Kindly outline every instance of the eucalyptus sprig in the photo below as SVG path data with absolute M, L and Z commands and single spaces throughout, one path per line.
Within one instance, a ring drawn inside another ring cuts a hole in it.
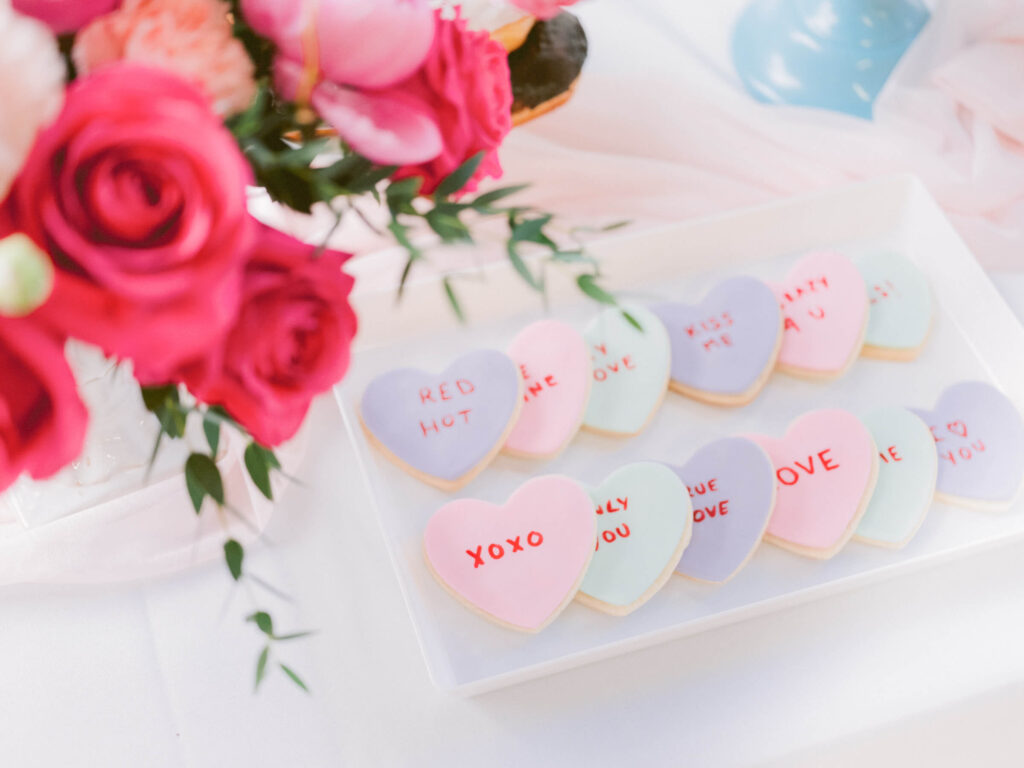
M 184 437 L 190 416 L 200 418 L 208 450 L 191 452 L 185 462 L 184 473 L 186 488 L 196 514 L 200 515 L 208 498 L 218 509 L 230 512 L 246 525 L 251 525 L 226 497 L 223 479 L 216 461 L 223 427 L 231 428 L 248 442 L 243 455 L 246 471 L 261 494 L 273 501 L 272 472 L 281 472 L 282 466 L 273 451 L 257 442 L 221 407 L 187 403 L 182 398 L 180 389 L 174 385 L 141 388 L 144 406 L 157 417 L 160 428 L 150 460 L 150 469 L 154 464 L 163 438 L 180 439 Z M 255 684 L 257 690 L 265 676 L 273 643 L 307 637 L 309 631 L 275 634 L 272 616 L 266 610 L 254 609 L 246 620 L 253 623 L 266 638 L 266 644 L 257 658 Z M 245 569 L 245 549 L 235 538 L 228 538 L 223 545 L 224 560 L 231 577 L 236 583 L 243 583 L 247 578 L 273 592 L 278 591 Z M 279 660 L 278 667 L 296 685 L 308 692 L 308 686 L 291 667 Z

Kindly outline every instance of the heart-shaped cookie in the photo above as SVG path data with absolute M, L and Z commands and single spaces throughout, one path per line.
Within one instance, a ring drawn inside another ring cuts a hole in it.
M 527 481 L 501 506 L 474 499 L 461 499 L 446 504 L 429 520 L 424 535 L 424 550 L 429 570 L 452 595 L 487 618 L 509 628 L 535 633 L 552 621 L 573 598 L 594 551 L 595 523 L 590 497 L 580 485 L 565 477 L 548 475 Z
M 674 469 L 686 486 L 694 508 L 692 538 L 675 570 L 682 575 L 701 581 L 719 583 L 727 581 L 747 563 L 763 537 L 775 505 L 776 487 L 773 465 L 764 450 L 751 440 L 738 437 L 726 437 L 701 447 L 684 466 Z
M 906 258 L 896 253 L 887 252 L 871 254 L 858 259 L 856 264 L 865 282 L 870 305 L 869 318 L 862 354 L 870 357 L 899 360 L 911 360 L 919 354 L 928 336 L 932 320 L 932 296 L 927 280 L 921 271 Z
M 992 385 L 977 380 L 953 384 L 943 392 L 936 407 L 932 411 L 913 409 L 929 426 L 933 436 L 938 458 L 938 473 L 936 498 L 942 501 L 998 510 L 1007 508 L 1017 495 L 1024 477 L 1024 423 L 1019 412 L 1010 400 Z
M 916 534 L 930 508 L 935 492 L 938 460 L 929 428 L 919 417 L 907 409 L 896 407 L 884 407 L 868 414 L 861 419 L 870 432 L 878 450 L 879 458 L 878 480 L 866 511 L 855 532 L 856 539 L 865 543 L 892 548 L 901 548 Z
M 441 373 L 434 374 L 411 368 L 392 370 L 372 380 L 363 394 L 360 406 L 360 418 L 370 438 L 391 460 L 415 476 L 444 490 L 455 490 L 468 482 L 496 455 L 512 428 L 521 404 L 521 380 L 515 364 L 503 353 L 493 350 L 477 350 L 460 357 Z
M 699 304 L 667 303 L 653 307 L 653 311 L 665 324 L 671 343 L 671 388 L 680 393 L 712 404 L 741 405 L 754 399 L 767 380 L 776 362 L 782 339 L 782 317 L 775 294 L 765 283 L 750 277 L 735 277 L 721 282 L 710 291 Z
M 639 462 L 622 467 L 613 473 L 599 486 L 589 490 L 597 520 L 597 538 L 594 554 L 576 599 L 589 606 L 614 615 L 626 615 L 650 599 L 670 577 L 690 539 L 692 524 L 692 507 L 684 484 L 668 466 L 652 462 Z
M 778 485 L 776 505 L 766 532 L 766 540 L 807 557 L 826 559 L 837 553 L 852 536 L 864 513 L 876 483 L 879 459 L 870 432 L 856 416 L 843 410 L 828 409 L 806 413 L 792 424 L 784 437 L 779 439 L 763 435 L 747 435 L 766 451 L 773 464 Z
M 505 453 L 527 458 L 553 458 L 559 454 L 579 429 L 588 400 L 591 384 L 591 363 L 589 350 L 581 334 L 571 326 L 556 320 L 544 320 L 529 325 L 515 337 L 508 349 L 509 356 L 519 368 L 523 381 L 523 405 L 517 421 L 504 446 Z
M 783 281 L 771 285 L 783 311 L 783 339 L 777 365 L 780 370 L 798 376 L 827 380 L 841 376 L 860 353 L 868 320 L 868 301 L 863 278 L 850 260 L 836 252 L 818 252 L 806 255 L 792 267 Z
M 631 305 L 623 308 L 642 327 L 638 330 L 623 314 L 622 308 L 610 308 L 601 313 L 583 333 L 592 357 L 592 386 L 583 424 L 588 430 L 618 436 L 626 436 L 638 433 L 646 426 L 664 398 L 669 378 L 670 344 L 664 325 L 655 315 L 645 309 Z

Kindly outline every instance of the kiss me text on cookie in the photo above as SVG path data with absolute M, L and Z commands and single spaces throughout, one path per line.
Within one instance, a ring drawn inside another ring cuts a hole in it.
M 958 448 L 954 454 L 954 449 L 937 446 L 938 458 L 949 461 L 955 466 L 958 460 L 965 461 L 971 460 L 974 456 L 986 450 L 985 443 L 979 438 L 969 438 L 967 424 L 959 419 L 946 424 L 945 428 L 948 433 L 965 440 L 970 440 L 969 445 L 965 445 Z M 948 439 L 939 434 L 940 427 L 929 426 L 936 443 L 940 443 Z
M 733 346 L 733 340 L 731 335 L 723 330 L 732 326 L 734 321 L 729 312 L 725 311 L 716 316 L 711 317 L 698 323 L 688 325 L 685 331 L 688 338 L 696 340 L 705 351 L 711 351 L 717 348 Z
M 593 376 L 596 381 L 604 381 L 611 375 L 631 370 L 635 370 L 636 366 L 631 355 L 625 355 L 611 362 L 604 362 L 598 367 L 596 358 L 593 372 Z M 607 346 L 604 344 L 595 344 L 594 347 L 604 358 L 608 356 Z
M 420 404 L 435 403 L 454 400 L 459 396 L 469 395 L 476 390 L 472 382 L 467 379 L 457 379 L 453 385 L 448 382 L 441 382 L 436 389 L 431 387 L 422 387 L 419 392 Z M 458 424 L 468 424 L 471 408 L 457 410 L 443 416 L 439 419 L 421 420 L 420 425 L 423 437 L 427 437 L 432 433 L 440 433 L 441 429 L 451 428 Z
M 526 546 L 533 547 L 539 547 L 543 542 L 543 535 L 537 531 L 531 531 L 526 536 L 524 545 L 522 536 L 517 536 L 513 538 L 507 538 L 504 543 L 489 543 L 485 549 L 483 544 L 477 546 L 475 550 L 469 549 L 464 550 L 474 561 L 473 565 L 474 569 L 485 565 L 487 559 L 494 561 L 502 559 L 508 551 L 508 553 L 524 552 Z
M 729 499 L 723 499 L 709 506 L 694 506 L 693 516 L 694 522 L 700 522 L 707 519 L 728 514 Z M 699 502 L 699 496 L 718 491 L 718 478 L 711 478 L 710 480 L 686 487 L 692 500 Z
M 525 391 L 523 397 L 524 402 L 528 402 L 533 398 L 541 394 L 546 389 L 550 389 L 558 385 L 554 375 L 550 374 L 533 379 L 527 369 L 525 364 L 520 364 L 520 370 L 525 386 Z
M 828 455 L 831 449 L 827 448 L 807 457 L 806 461 L 798 460 L 793 460 L 793 466 L 785 465 L 776 469 L 776 478 L 784 485 L 791 486 L 796 484 L 801 478 L 801 472 L 807 475 L 814 475 L 819 466 L 824 472 L 833 471 L 840 468 L 840 464 Z
M 823 292 L 829 289 L 828 278 L 824 275 L 819 278 L 810 278 L 785 291 L 781 295 L 783 301 L 779 304 L 785 313 L 788 305 L 794 304 L 806 295 Z M 806 308 L 807 315 L 814 320 L 820 320 L 825 318 L 824 308 L 819 305 Z M 800 327 L 794 318 L 787 314 L 784 321 L 784 329 L 800 332 Z

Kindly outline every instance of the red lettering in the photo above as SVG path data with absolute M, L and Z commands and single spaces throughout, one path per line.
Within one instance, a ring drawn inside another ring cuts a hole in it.
M 782 467 L 777 470 L 776 475 L 779 481 L 785 485 L 794 485 L 799 480 L 799 476 L 797 472 L 789 467 Z M 791 475 L 792 479 L 788 481 L 782 477 L 784 472 L 787 472 Z
M 712 478 L 708 483 L 708 489 L 711 491 L 717 491 L 717 478 Z
M 944 440 L 945 438 L 940 437 L 936 432 L 937 428 L 936 426 L 929 426 L 931 431 L 934 439 L 936 443 Z
M 719 504 L 719 512 L 720 516 L 724 516 L 724 515 L 728 514 L 728 507 L 729 499 L 723 499 Z
M 607 372 L 599 368 L 595 368 L 593 372 L 594 379 L 598 381 L 603 381 L 607 379 Z
M 702 508 L 696 508 L 694 511 L 694 521 L 699 522 L 703 521 L 704 517 L 704 512 Z
M 621 508 L 624 512 L 628 507 L 628 497 L 624 498 L 615 498 L 622 506 Z
M 460 379 L 456 381 L 456 386 L 461 394 L 466 395 L 471 393 L 475 390 L 475 386 L 468 380 L 464 379 Z
M 543 541 L 543 537 L 541 533 L 536 531 L 531 531 L 527 537 L 527 541 L 529 545 L 535 547 L 540 545 Z M 534 536 L 536 536 L 536 541 L 534 541 Z
M 428 436 L 428 430 L 432 429 L 434 432 L 440 432 L 435 419 L 428 427 L 421 419 L 420 424 L 424 437 Z
M 466 409 L 458 412 L 459 415 L 463 415 L 464 417 L 464 423 L 468 423 L 468 415 L 471 411 L 471 409 Z
M 716 515 L 717 505 L 712 505 L 712 506 L 704 508 L 704 511 L 707 516 L 712 518 Z
M 603 355 L 607 355 L 607 348 L 605 344 L 598 344 L 594 347 Z
M 615 533 L 609 530 L 602 531 L 602 537 L 606 542 L 610 543 L 615 540 Z
M 608 370 L 613 373 L 617 373 L 619 370 L 619 366 L 618 361 L 607 365 Z
M 965 438 L 967 437 L 967 430 L 966 425 L 964 422 L 957 420 L 947 424 L 947 429 L 950 433 L 958 435 Z
M 482 557 L 482 544 L 476 548 L 475 551 L 469 549 L 465 550 L 467 554 L 471 556 L 474 560 L 474 569 L 484 565 L 484 561 Z
M 982 440 L 979 440 L 971 443 L 972 448 L 978 452 L 982 452 L 985 450 L 985 446 Z
M 427 402 L 427 401 L 434 402 L 430 387 L 426 387 L 421 389 L 419 395 L 421 399 L 421 404 Z
M 825 316 L 825 312 L 823 308 L 819 306 L 812 309 L 808 309 L 808 313 L 812 318 L 817 319 L 823 319 Z
M 546 375 L 544 381 L 548 387 L 552 387 L 557 386 L 557 382 L 555 380 L 553 375 Z
M 704 351 L 709 351 L 712 347 L 717 346 L 718 343 L 714 338 L 706 340 L 703 344 Z
M 635 366 L 631 358 L 631 356 L 627 355 L 622 358 L 622 362 L 626 369 L 631 370 L 635 369 Z
M 495 560 L 501 559 L 504 555 L 504 551 L 503 547 L 499 544 L 491 543 L 488 548 L 488 552 L 491 558 Z
M 956 459 L 951 449 L 943 453 L 939 452 L 938 457 L 942 459 L 946 460 L 950 462 L 954 465 L 956 464 Z
M 517 536 L 513 539 L 506 539 L 506 542 L 512 546 L 512 552 L 523 551 L 523 547 L 520 543 L 520 536 Z
M 526 380 L 530 379 L 530 375 L 527 371 L 525 364 L 520 364 L 520 370 L 522 378 Z
M 696 327 L 693 325 L 689 325 L 686 330 L 687 335 L 692 338 L 696 336 Z
M 808 456 L 808 466 L 805 466 L 797 460 L 794 461 L 794 464 L 801 469 L 805 471 L 808 475 L 812 475 L 814 472 L 814 467 L 813 456 Z
M 530 385 L 528 389 L 530 395 L 536 395 L 540 393 L 543 389 L 543 382 L 538 382 L 538 383 Z
M 455 421 L 453 415 L 449 414 L 442 417 L 441 424 L 446 427 L 450 427 L 454 425 Z
M 630 530 L 627 524 L 624 523 L 621 527 L 617 526 L 615 530 L 620 538 L 627 538 L 630 534 Z
M 734 322 L 729 312 L 723 312 L 722 317 L 725 322 L 725 326 L 728 327 L 732 326 Z
M 790 317 L 786 317 L 784 323 L 784 330 L 789 330 L 791 329 L 800 332 L 800 329 L 797 323 Z
M 838 462 L 834 462 L 828 455 L 831 449 L 826 449 L 819 452 L 818 456 L 824 469 L 827 471 L 831 471 L 839 468 L 840 466 Z
M 448 386 L 447 382 L 442 382 L 439 386 L 439 395 L 441 400 L 446 401 L 451 399 L 451 396 L 448 390 Z
M 887 452 L 889 456 L 893 462 L 897 462 L 902 461 L 902 457 L 898 453 L 895 445 L 888 446 Z

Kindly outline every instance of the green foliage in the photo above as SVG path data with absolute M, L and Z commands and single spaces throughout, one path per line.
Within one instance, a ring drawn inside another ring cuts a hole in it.
M 242 568 L 244 557 L 244 550 L 241 544 L 233 539 L 229 539 L 224 544 L 224 550 L 225 560 L 232 577 L 236 582 L 239 581 L 242 575 Z
M 244 453 L 244 462 L 248 472 L 255 485 L 268 500 L 273 500 L 272 488 L 270 480 L 270 469 L 281 469 L 280 463 L 272 451 L 260 445 L 254 441 L 247 446 Z

